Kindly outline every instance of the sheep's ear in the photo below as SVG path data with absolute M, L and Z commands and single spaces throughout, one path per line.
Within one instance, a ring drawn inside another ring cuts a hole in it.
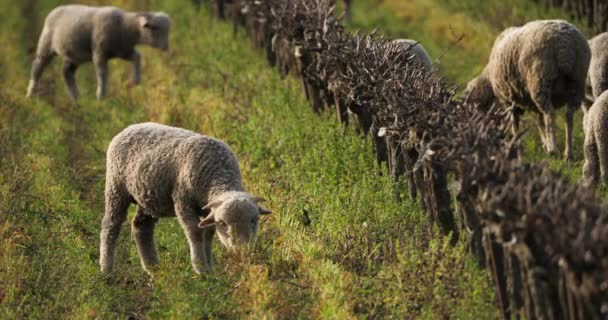
M 199 222 L 198 227 L 200 228 L 204 228 L 211 227 L 215 225 L 215 221 L 214 216 L 211 212 L 209 215 Z
M 202 208 L 205 211 L 210 210 L 217 207 L 221 204 L 221 201 L 215 200 L 210 202 Z
M 272 213 L 272 211 L 268 209 L 263 207 L 259 207 L 259 214 L 262 215 L 267 215 Z

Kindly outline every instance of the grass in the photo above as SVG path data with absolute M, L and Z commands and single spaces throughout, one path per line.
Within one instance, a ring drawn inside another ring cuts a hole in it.
M 413 201 L 394 202 L 391 183 L 386 176 L 377 177 L 371 143 L 340 127 L 330 113 L 319 117 L 311 112 L 296 80 L 281 81 L 259 54 L 252 51 L 242 32 L 233 40 L 230 26 L 213 20 L 205 10 L 195 11 L 188 1 L 130 0 L 110 2 L 135 11 L 150 8 L 166 10 L 175 20 L 170 54 L 144 48 L 144 85 L 127 90 L 130 67 L 116 60 L 111 65 L 110 98 L 99 102 L 94 100 L 94 75 L 91 66 L 82 66 L 77 75 L 83 97 L 75 104 L 69 101 L 60 79 L 60 63 L 56 60 L 44 75 L 41 98 L 24 99 L 33 48 L 45 14 L 62 1 L 54 0 L 16 2 L 0 0 L 4 18 L 0 23 L 0 79 L 7 85 L 0 87 L 0 249 L 0 319 L 43 318 L 290 318 L 494 318 L 498 317 L 493 290 L 486 273 L 478 268 L 461 246 L 451 247 L 444 238 L 429 234 L 426 216 Z M 175 219 L 163 219 L 157 229 L 161 266 L 153 280 L 142 270 L 126 223 L 119 241 L 115 276 L 105 279 L 98 269 L 98 234 L 103 205 L 105 150 L 111 138 L 128 124 L 151 121 L 183 127 L 217 137 L 227 142 L 238 155 L 247 189 L 268 199 L 267 206 L 275 212 L 263 220 L 254 253 L 231 256 L 217 242 L 214 249 L 215 266 L 213 272 L 199 277 L 191 270 L 185 236 Z

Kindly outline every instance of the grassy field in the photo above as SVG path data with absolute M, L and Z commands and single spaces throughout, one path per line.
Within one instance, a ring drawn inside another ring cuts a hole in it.
M 24 97 L 32 56 L 44 16 L 61 0 L 19 1 L 0 0 L 0 44 L 4 53 L 0 57 L 0 129 L 0 319 L 43 318 L 103 319 L 108 318 L 340 318 L 497 318 L 492 287 L 485 272 L 478 269 L 461 246 L 450 247 L 444 239 L 429 234 L 426 217 L 412 201 L 394 202 L 389 179 L 376 176 L 371 144 L 339 126 L 331 115 L 315 116 L 307 105 L 297 81 L 281 81 L 276 72 L 268 67 L 261 55 L 252 51 L 243 33 L 233 40 L 230 25 L 213 21 L 205 10 L 196 11 L 188 1 L 128 0 L 110 2 L 132 10 L 163 9 L 174 18 L 171 53 L 165 54 L 144 48 L 144 85 L 130 90 L 126 86 L 130 69 L 125 62 L 116 61 L 111 64 L 110 98 L 100 102 L 94 100 L 94 75 L 91 66 L 81 68 L 77 75 L 83 97 L 76 104 L 69 101 L 60 78 L 61 63 L 56 60 L 44 75 L 41 97 L 27 101 Z M 153 280 L 142 270 L 126 223 L 120 238 L 114 277 L 104 278 L 98 268 L 99 225 L 103 208 L 105 150 L 111 138 L 129 124 L 152 121 L 187 128 L 221 138 L 230 144 L 239 157 L 247 190 L 266 198 L 274 214 L 263 219 L 255 251 L 248 255 L 232 256 L 216 243 L 214 272 L 198 277 L 191 271 L 186 238 L 175 219 L 164 219 L 157 229 L 161 266 Z M 369 26 L 377 19 L 394 19 L 387 9 L 370 18 Z M 356 11 L 359 22 L 364 13 Z M 102 1 L 82 1 L 93 5 Z

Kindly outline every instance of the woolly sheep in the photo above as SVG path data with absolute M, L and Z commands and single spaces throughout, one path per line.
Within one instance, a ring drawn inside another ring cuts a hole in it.
M 608 89 L 608 32 L 596 36 L 589 41 L 591 52 L 591 59 L 588 76 L 588 81 L 592 91 L 592 96 L 596 98 Z
M 575 26 L 563 20 L 541 20 L 530 22 L 523 26 L 508 28 L 499 35 L 494 43 L 488 63 L 480 75 L 468 83 L 466 93 L 471 101 L 487 108 L 497 97 L 498 102 L 511 106 L 514 130 L 518 130 L 519 116 L 523 111 L 522 107 L 537 112 L 539 116 L 539 127 L 545 150 L 551 153 L 556 152 L 555 137 L 555 109 L 567 103 L 566 122 L 566 141 L 564 157 L 572 160 L 572 140 L 573 114 L 583 100 L 585 93 L 585 81 L 590 59 L 590 48 L 585 38 Z
M 101 224 L 100 265 L 103 273 L 110 273 L 113 269 L 116 243 L 121 225 L 126 220 L 129 203 L 137 203 L 137 213 L 131 222 L 132 234 L 143 268 L 148 272 L 159 262 L 154 243 L 154 227 L 160 217 L 176 216 L 188 239 L 192 264 L 195 272 L 199 274 L 209 271 L 211 267 L 211 242 L 215 232 L 223 245 L 229 249 L 234 249 L 238 246 L 252 241 L 257 233 L 259 216 L 272 213 L 267 209 L 257 205 L 263 199 L 244 193 L 237 159 L 228 146 L 219 140 L 183 129 L 152 123 L 142 123 L 129 126 L 113 138 L 108 148 L 105 193 L 105 213 Z M 199 222 L 199 217 L 205 218 Z
M 421 65 L 425 71 L 429 72 L 433 72 L 432 60 L 427 52 L 422 45 L 418 41 L 410 39 L 399 39 L 391 41 L 391 44 L 401 45 L 405 51 L 409 49 L 413 56 L 413 62 L 417 63 Z
M 146 12 L 136 13 L 124 11 L 115 7 L 92 7 L 80 5 L 66 5 L 57 7 L 49 13 L 45 20 L 44 26 L 39 39 L 36 56 L 32 64 L 31 76 L 27 91 L 27 97 L 31 97 L 36 92 L 43 70 L 50 62 L 55 55 L 63 56 L 63 77 L 69 94 L 72 99 L 77 99 L 79 95 L 75 79 L 75 73 L 80 64 L 93 61 L 97 78 L 97 88 L 96 95 L 98 99 L 103 98 L 107 93 L 108 59 L 119 58 L 130 61 L 133 66 L 133 76 L 129 85 L 136 85 L 140 83 L 141 77 L 141 56 L 134 46 L 138 44 L 144 44 L 167 51 L 169 47 L 169 34 L 171 21 L 168 15 L 162 12 Z
M 584 114 L 583 123 L 585 136 L 584 147 L 584 155 L 585 159 L 583 167 L 583 177 L 586 183 L 592 186 L 596 185 L 600 177 L 603 183 L 608 183 L 608 91 L 604 91 L 595 101 L 589 110 L 583 107 Z

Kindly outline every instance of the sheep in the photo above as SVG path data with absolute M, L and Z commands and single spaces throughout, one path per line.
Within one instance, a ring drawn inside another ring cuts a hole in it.
M 133 66 L 133 76 L 128 86 L 137 85 L 141 82 L 141 54 L 136 50 L 135 45 L 144 44 L 167 51 L 169 47 L 169 34 L 171 23 L 170 17 L 166 13 L 160 12 L 143 12 L 137 13 L 124 11 L 115 7 L 93 7 L 81 5 L 64 5 L 56 8 L 49 13 L 45 20 L 44 26 L 39 39 L 36 56 L 32 64 L 31 75 L 26 96 L 30 97 L 36 92 L 40 78 L 44 69 L 56 54 L 63 57 L 63 77 L 70 97 L 75 101 L 79 95 L 75 80 L 75 73 L 80 64 L 93 61 L 97 78 L 97 88 L 96 95 L 98 99 L 103 98 L 107 93 L 108 59 L 119 58 L 130 61 Z
M 434 70 L 432 60 L 429 55 L 420 42 L 410 39 L 397 39 L 390 42 L 391 45 L 397 45 L 402 46 L 403 50 L 410 50 L 413 62 L 421 65 L 426 72 L 433 72 Z
M 591 59 L 588 76 L 588 81 L 591 88 L 592 97 L 596 98 L 608 89 L 608 32 L 596 36 L 589 41 L 591 52 Z
M 584 153 L 583 178 L 585 183 L 591 186 L 595 186 L 600 178 L 603 183 L 608 183 L 608 90 L 598 96 L 590 109 L 583 107 L 584 114 L 583 125 L 585 135 L 584 148 Z
M 575 26 L 563 20 L 537 20 L 520 27 L 511 27 L 502 32 L 495 40 L 488 63 L 478 77 L 469 82 L 465 91 L 469 101 L 486 108 L 496 100 L 503 105 L 511 106 L 513 121 L 513 131 L 518 132 L 519 118 L 525 107 L 538 113 L 540 134 L 546 151 L 550 153 L 556 153 L 555 136 L 555 109 L 567 103 L 566 122 L 566 141 L 564 157 L 572 161 L 572 142 L 573 114 L 583 100 L 585 93 L 585 81 L 590 59 L 590 48 L 585 38 Z
M 188 239 L 192 265 L 195 272 L 201 274 L 210 271 L 212 252 L 211 242 L 215 232 L 225 248 L 233 250 L 240 245 L 253 241 L 257 232 L 259 216 L 268 214 L 272 211 L 257 205 L 264 200 L 244 192 L 237 159 L 228 146 L 219 140 L 183 129 L 154 123 L 140 123 L 128 127 L 114 137 L 107 150 L 107 166 L 105 186 L 105 213 L 101 223 L 100 264 L 103 274 L 111 273 L 113 269 L 116 243 L 121 225 L 126 220 L 129 203 L 137 203 L 137 212 L 131 223 L 132 235 L 144 270 L 150 273 L 159 262 L 154 243 L 154 227 L 160 217 L 176 216 Z M 205 217 L 200 222 L 198 217 Z

